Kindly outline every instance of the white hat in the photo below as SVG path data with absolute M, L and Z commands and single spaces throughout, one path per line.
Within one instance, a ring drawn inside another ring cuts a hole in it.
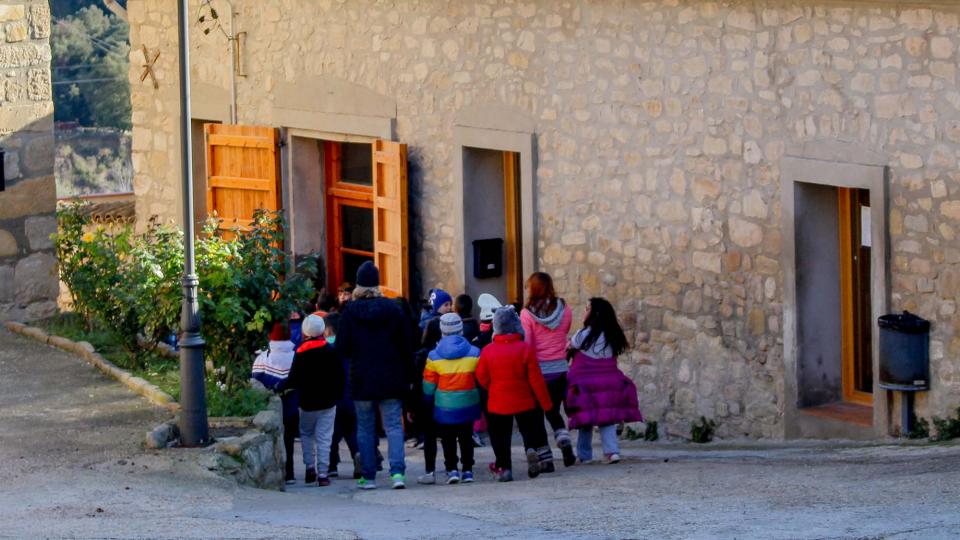
M 491 321 L 494 317 L 494 311 L 498 308 L 502 307 L 502 305 L 495 296 L 487 293 L 483 293 L 478 298 L 477 304 L 480 308 L 480 315 L 479 317 L 481 321 Z
M 302 334 L 307 337 L 318 337 L 323 335 L 325 330 L 325 323 L 323 318 L 316 314 L 311 314 L 305 318 L 301 326 Z

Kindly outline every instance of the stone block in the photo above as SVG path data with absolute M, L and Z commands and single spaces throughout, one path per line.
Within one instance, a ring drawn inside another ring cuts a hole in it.
M 0 304 L 12 302 L 15 296 L 14 277 L 14 266 L 0 266 Z
M 760 226 L 748 221 L 737 218 L 732 218 L 728 221 L 730 236 L 734 243 L 743 247 L 753 247 L 759 245 L 763 239 L 763 232 Z
M 0 47 L 0 68 L 15 68 L 49 63 L 51 57 L 49 45 L 42 45 L 26 42 Z
M 51 99 L 51 92 L 52 90 L 50 74 L 49 70 L 45 69 L 33 69 L 29 71 L 28 78 L 28 98 L 35 101 L 47 100 Z
M 0 126 L 7 131 L 48 132 L 52 133 L 53 125 L 53 105 L 51 101 L 42 103 L 31 103 L 27 105 L 8 106 L 0 107 Z M 0 61 L 2 61 L 2 53 L 4 48 L 0 47 Z M 13 66 L 5 66 L 0 63 L 0 68 Z M 7 100 L 11 99 L 7 90 Z
M 37 40 L 50 37 L 50 28 L 51 14 L 48 4 L 45 2 L 40 4 L 35 4 L 30 6 L 30 26 L 32 37 Z
M 60 310 L 56 301 L 46 301 L 44 302 L 35 302 L 28 305 L 24 311 L 24 320 L 29 321 L 34 321 L 48 318 L 56 314 Z
M 25 20 L 8 23 L 5 30 L 5 37 L 7 42 L 21 42 L 28 38 L 28 28 Z
M 54 157 L 54 149 L 55 145 L 52 133 L 48 135 L 33 138 L 27 143 L 23 153 L 23 165 L 34 174 L 48 174 L 53 171 Z
M 9 219 L 41 214 L 52 215 L 56 208 L 56 187 L 53 175 L 39 178 L 23 180 L 7 188 L 5 192 L 0 193 L 0 220 Z
M 0 258 L 13 257 L 17 255 L 18 251 L 18 245 L 14 236 L 8 231 L 0 229 Z
M 263 410 L 253 417 L 253 425 L 268 433 L 274 433 L 282 427 L 282 417 L 274 411 L 268 410 Z
M 54 247 L 53 241 L 50 236 L 57 232 L 57 222 L 55 216 L 34 216 L 26 219 L 24 223 L 25 233 L 27 237 L 29 246 L 32 251 L 36 251 L 50 249 Z
M 55 300 L 59 293 L 59 287 L 56 258 L 46 253 L 36 253 L 18 261 L 15 270 L 15 276 L 14 280 L 16 289 L 15 298 L 18 303 L 27 304 L 38 301 Z
M 15 21 L 26 18 L 26 10 L 24 4 L 17 4 L 15 5 L 0 5 L 0 22 Z

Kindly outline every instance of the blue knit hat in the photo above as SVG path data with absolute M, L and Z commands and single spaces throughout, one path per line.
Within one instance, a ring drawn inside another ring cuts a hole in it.
M 497 309 L 494 313 L 493 322 L 493 330 L 495 335 L 522 334 L 523 330 L 520 319 L 515 309 L 511 304 Z
M 442 305 L 448 302 L 452 303 L 453 299 L 448 293 L 443 290 L 438 288 L 433 290 L 430 296 L 431 305 L 433 312 L 437 312 Z
M 357 272 L 357 278 L 356 282 L 357 286 L 367 288 L 378 287 L 380 284 L 380 276 L 378 268 L 370 261 L 365 261 L 359 268 Z

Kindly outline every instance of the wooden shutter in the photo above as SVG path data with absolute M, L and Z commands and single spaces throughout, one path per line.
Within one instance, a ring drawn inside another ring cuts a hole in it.
M 278 146 L 279 137 L 277 129 L 270 127 L 218 124 L 205 124 L 204 129 L 206 140 L 207 164 L 207 208 L 211 215 L 214 211 L 223 221 L 219 227 L 224 230 L 234 229 L 249 230 L 256 209 L 280 210 L 281 204 Z
M 408 275 L 407 170 L 407 145 L 390 141 L 378 140 L 373 143 L 373 157 L 372 161 L 373 175 L 374 241 L 375 263 L 380 270 L 381 282 L 381 289 L 387 297 L 406 297 L 408 293 Z

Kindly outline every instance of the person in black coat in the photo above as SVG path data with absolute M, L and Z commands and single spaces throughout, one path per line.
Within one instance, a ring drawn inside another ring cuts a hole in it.
M 394 301 L 384 298 L 380 290 L 379 271 L 369 260 L 359 267 L 353 298 L 342 311 L 336 349 L 349 363 L 349 390 L 356 406 L 362 473 L 357 485 L 362 489 L 375 488 L 376 462 L 375 458 L 376 430 L 376 410 L 379 409 L 388 440 L 388 455 L 393 488 L 405 488 L 404 437 L 402 419 L 402 403 L 407 398 L 415 379 L 409 321 Z
M 305 341 L 297 348 L 285 387 L 295 389 L 298 393 L 300 412 L 300 433 L 306 472 L 305 479 L 306 483 L 318 482 L 320 486 L 330 485 L 328 474 L 331 443 L 335 424 L 337 402 L 343 398 L 346 378 L 342 361 L 324 338 L 325 324 L 322 317 L 313 313 L 304 319 L 302 329 Z

